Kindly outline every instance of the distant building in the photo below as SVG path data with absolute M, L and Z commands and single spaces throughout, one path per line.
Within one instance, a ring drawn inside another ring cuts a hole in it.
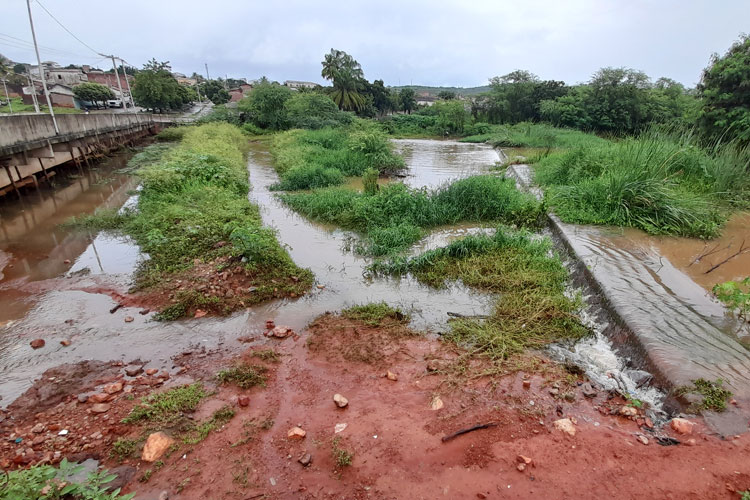
M 58 107 L 74 108 L 77 107 L 72 87 L 67 85 L 57 84 L 52 84 L 48 86 L 49 96 L 53 106 Z M 46 101 L 44 95 L 44 91 L 41 84 L 35 83 L 33 87 L 29 86 L 23 87 L 22 92 L 22 100 L 24 104 L 33 105 L 34 101 L 32 94 L 36 93 L 37 101 L 42 105 L 46 105 Z
M 245 96 L 250 93 L 253 87 L 252 85 L 246 83 L 242 83 L 238 88 L 232 89 L 228 91 L 230 95 L 230 102 L 236 102 L 240 100 Z
M 114 73 L 107 73 L 99 71 L 91 71 L 86 74 L 88 83 L 89 82 L 102 84 L 107 86 L 114 91 L 119 91 L 119 87 Z M 130 75 L 125 75 L 118 72 L 118 75 L 123 91 L 127 91 L 127 80 L 130 80 L 132 86 L 133 77 Z
M 179 84 L 189 86 L 194 86 L 197 84 L 197 80 L 192 78 L 182 77 L 175 77 L 175 78 Z
M 303 81 L 296 81 L 288 80 L 284 82 L 284 86 L 294 89 L 305 88 L 315 88 L 318 84 L 313 82 Z
M 89 82 L 87 75 L 80 69 L 52 69 L 45 72 L 45 75 L 48 85 L 56 85 L 56 84 L 68 86 L 74 86 L 79 84 Z
M 438 99 L 435 97 L 428 94 L 425 97 L 424 93 L 419 95 L 416 99 L 417 105 L 422 106 L 432 106 Z

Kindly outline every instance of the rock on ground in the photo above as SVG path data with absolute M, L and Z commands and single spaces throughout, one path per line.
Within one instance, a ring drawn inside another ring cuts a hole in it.
M 148 462 L 157 461 L 176 441 L 161 431 L 149 435 L 144 446 L 141 459 Z

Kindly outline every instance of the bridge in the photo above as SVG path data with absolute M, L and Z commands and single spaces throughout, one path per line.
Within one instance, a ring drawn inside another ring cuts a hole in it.
M 138 113 L 110 113 L 104 114 L 73 114 L 56 116 L 58 131 L 56 131 L 50 115 L 0 115 L 0 197 L 14 191 L 21 198 L 21 188 L 28 185 L 38 186 L 39 181 L 48 181 L 55 173 L 54 168 L 62 164 L 71 163 L 81 170 L 83 163 L 87 164 L 114 149 L 131 144 L 143 137 L 158 132 L 161 128 L 185 119 L 176 116 Z

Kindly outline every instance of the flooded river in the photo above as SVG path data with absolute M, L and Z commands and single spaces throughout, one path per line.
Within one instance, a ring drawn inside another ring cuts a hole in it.
M 161 323 L 150 320 L 152 314 L 140 315 L 137 309 L 122 308 L 114 313 L 108 312 L 117 303 L 110 297 L 126 292 L 139 257 L 138 248 L 125 238 L 67 230 L 58 225 L 71 216 L 90 213 L 97 208 L 121 206 L 130 199 L 136 181 L 115 171 L 124 164 L 126 156 L 118 157 L 81 179 L 71 179 L 55 191 L 26 199 L 23 204 L 6 203 L 2 208 L 2 232 L 0 236 L 0 373 L 4 373 L 0 388 L 1 404 L 7 405 L 45 370 L 59 364 L 89 359 L 130 361 L 138 358 L 149 361 L 149 367 L 172 369 L 170 357 L 197 346 L 234 352 L 241 348 L 238 338 L 254 337 L 262 343 L 265 319 L 300 329 L 323 312 L 339 310 L 352 304 L 383 300 L 411 312 L 413 327 L 428 331 L 444 330 L 449 311 L 464 314 L 488 314 L 494 298 L 457 284 L 439 291 L 421 285 L 411 278 L 369 278 L 364 271 L 368 261 L 347 250 L 353 233 L 309 221 L 288 209 L 267 189 L 278 180 L 265 145 L 253 142 L 250 147 L 248 166 L 251 184 L 250 199 L 260 207 L 263 223 L 276 229 L 281 242 L 286 245 L 295 262 L 314 271 L 318 286 L 304 297 L 273 301 L 226 317 Z M 413 187 L 434 187 L 460 177 L 487 172 L 501 158 L 490 146 L 447 141 L 395 140 L 409 167 L 404 182 Z M 626 388 L 640 399 L 657 403 L 662 396 L 655 390 L 637 388 L 636 375 L 625 360 L 616 356 L 602 326 L 591 318 L 590 323 L 597 335 L 575 346 L 560 346 L 555 349 L 557 356 L 575 359 L 603 386 Z M 494 231 L 492 227 L 459 225 L 437 229 L 411 249 L 413 253 L 440 246 L 463 235 Z M 32 351 L 29 340 L 44 337 L 47 346 Z M 69 348 L 59 344 L 62 339 L 73 340 Z M 136 318 L 132 323 L 124 323 L 126 315 Z

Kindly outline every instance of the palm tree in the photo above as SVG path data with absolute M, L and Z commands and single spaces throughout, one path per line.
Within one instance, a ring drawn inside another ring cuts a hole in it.
M 333 91 L 330 98 L 338 105 L 340 109 L 347 111 L 359 111 L 365 106 L 365 98 L 359 91 L 361 88 L 361 77 L 359 77 L 356 70 L 345 69 L 337 70 L 332 76 L 333 82 Z
M 355 77 L 359 79 L 365 78 L 360 64 L 350 55 L 343 51 L 332 48 L 329 54 L 326 54 L 322 63 L 323 68 L 321 74 L 326 80 L 333 80 L 335 76 L 336 72 L 346 69 L 352 72 Z

